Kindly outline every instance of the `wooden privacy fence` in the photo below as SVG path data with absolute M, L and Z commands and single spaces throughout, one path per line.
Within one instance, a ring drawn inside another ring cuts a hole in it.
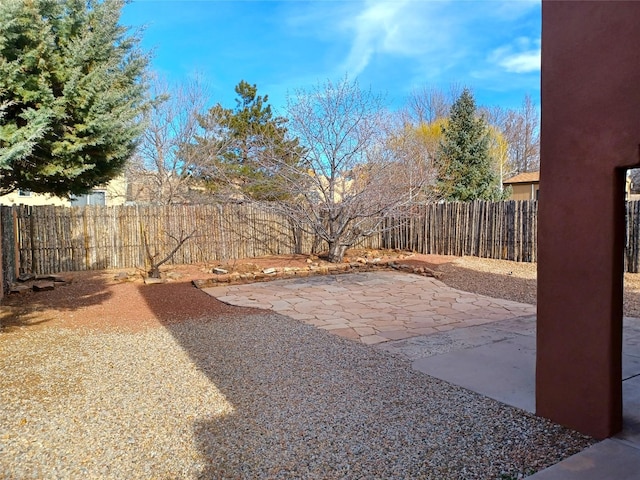
M 528 262 L 536 262 L 537 236 L 537 201 L 482 202 L 482 201 L 471 202 L 441 203 L 413 207 L 411 215 L 403 215 L 386 219 L 386 231 L 382 233 L 384 247 L 411 250 L 421 253 L 462 256 L 463 255 Z
M 172 263 L 188 264 L 275 254 L 293 253 L 310 248 L 312 240 L 308 235 L 295 235 L 291 226 L 284 218 L 272 212 L 239 205 L 221 205 L 171 206 L 113 206 L 61 207 L 45 206 L 33 207 L 17 206 L 0 208 L 3 228 L 2 246 L 6 275 L 27 272 L 42 274 L 58 272 L 98 269 L 146 267 L 145 240 L 151 253 L 162 259 L 176 244 L 175 238 L 195 232 L 175 255 Z
M 314 245 L 313 236 L 294 229 L 287 219 L 272 211 L 244 205 L 226 205 L 81 207 L 0 207 L 3 268 L 5 284 L 14 280 L 18 274 L 28 272 L 39 274 L 94 269 L 148 267 L 145 252 L 145 236 L 151 252 L 162 258 L 176 245 L 175 238 L 195 232 L 176 254 L 172 263 L 189 264 L 277 254 L 310 253 Z M 384 218 L 379 232 L 362 242 L 361 246 L 373 248 L 395 248 L 444 255 L 464 255 L 529 262 L 537 260 L 537 216 L 538 206 L 536 201 L 445 203 L 413 206 L 403 214 Z M 625 259 L 627 271 L 638 272 L 640 265 L 640 201 L 627 204 L 627 241 Z

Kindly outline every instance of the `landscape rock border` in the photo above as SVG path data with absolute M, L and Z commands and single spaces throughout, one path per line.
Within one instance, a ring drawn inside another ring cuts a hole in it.
M 345 257 L 344 263 L 330 263 L 314 255 L 307 256 L 308 265 L 300 267 L 286 266 L 260 266 L 252 263 L 228 264 L 218 264 L 212 268 L 208 267 L 205 271 L 212 273 L 214 277 L 194 279 L 190 282 L 198 289 L 220 286 L 242 284 L 292 278 L 299 278 L 322 275 L 332 275 L 387 270 L 391 269 L 439 279 L 443 276 L 442 272 L 435 271 L 425 266 L 416 266 L 403 263 L 402 260 L 410 260 L 416 254 L 395 250 L 396 256 L 381 258 L 389 254 L 375 250 L 358 256 Z M 8 294 L 21 294 L 51 290 L 58 286 L 69 284 L 73 281 L 73 277 L 68 275 L 45 275 L 21 274 L 8 290 Z M 152 278 L 137 271 L 119 271 L 112 279 L 117 282 L 127 282 L 141 279 L 145 285 L 162 284 L 177 280 L 182 274 L 170 271 L 163 273 L 163 278 Z
M 391 269 L 440 279 L 442 274 L 426 267 L 416 267 L 393 260 L 386 261 L 378 259 L 370 260 L 359 259 L 354 262 L 336 264 L 310 265 L 306 267 L 271 267 L 252 272 L 246 272 L 242 273 L 235 271 L 228 273 L 217 273 L 213 278 L 192 280 L 193 285 L 200 289 L 221 286 L 250 283 L 292 278 L 300 278 L 321 275 L 332 275 L 387 270 Z

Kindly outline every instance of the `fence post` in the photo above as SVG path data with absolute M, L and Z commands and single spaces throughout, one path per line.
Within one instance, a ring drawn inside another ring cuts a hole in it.
M 16 240 L 16 216 L 15 207 L 0 206 L 0 245 L 1 249 L 0 258 L 0 274 L 1 292 L 7 291 L 6 289 L 14 282 L 18 274 L 18 246 Z M 0 299 L 2 294 L 0 293 Z
M 3 227 L 2 222 L 3 224 L 3 219 L 4 209 L 0 207 L 0 303 L 4 296 L 4 287 L 5 281 L 3 265 L 4 263 L 4 254 L 5 250 L 4 243 Z

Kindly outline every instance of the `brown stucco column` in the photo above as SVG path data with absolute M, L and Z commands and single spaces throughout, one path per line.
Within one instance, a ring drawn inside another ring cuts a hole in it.
M 583 2 L 543 0 L 542 47 L 541 166 L 539 219 L 536 408 L 538 414 L 598 438 L 606 438 L 622 428 L 622 386 L 621 365 L 623 257 L 625 233 L 624 202 L 625 168 L 639 163 L 640 124 L 640 2 Z

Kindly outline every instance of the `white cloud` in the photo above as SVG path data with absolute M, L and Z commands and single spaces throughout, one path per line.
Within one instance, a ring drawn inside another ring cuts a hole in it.
M 532 41 L 526 38 L 520 38 L 514 44 L 501 47 L 493 51 L 489 57 L 489 61 L 501 67 L 508 72 L 513 73 L 526 73 L 535 72 L 540 70 L 541 54 L 540 41 L 539 39 Z
M 342 66 L 343 69 L 353 75 L 358 75 L 367 67 L 374 55 L 381 53 L 404 56 L 417 56 L 425 54 L 438 44 L 443 45 L 444 30 L 432 28 L 433 10 L 441 6 L 437 3 L 427 2 L 420 2 L 413 0 L 398 0 L 394 2 L 375 0 L 368 0 L 363 5 L 361 12 L 354 17 L 344 21 L 342 25 L 344 29 L 353 33 L 350 50 Z
M 541 55 L 541 51 L 539 48 L 538 50 L 516 54 L 505 58 L 498 64 L 509 72 L 516 73 L 526 73 L 540 70 Z
M 474 88 L 492 88 L 514 84 L 513 74 L 534 73 L 540 70 L 540 55 L 539 24 L 540 0 L 494 0 L 472 1 L 448 0 L 339 0 L 341 1 L 283 2 L 288 14 L 280 17 L 286 19 L 286 28 L 297 37 L 316 41 L 315 63 L 307 66 L 303 76 L 296 70 L 295 80 L 288 76 L 287 81 L 305 85 L 313 79 L 324 78 L 339 78 L 345 74 L 389 91 L 397 98 L 421 85 L 430 84 L 445 88 L 454 83 L 461 83 Z

